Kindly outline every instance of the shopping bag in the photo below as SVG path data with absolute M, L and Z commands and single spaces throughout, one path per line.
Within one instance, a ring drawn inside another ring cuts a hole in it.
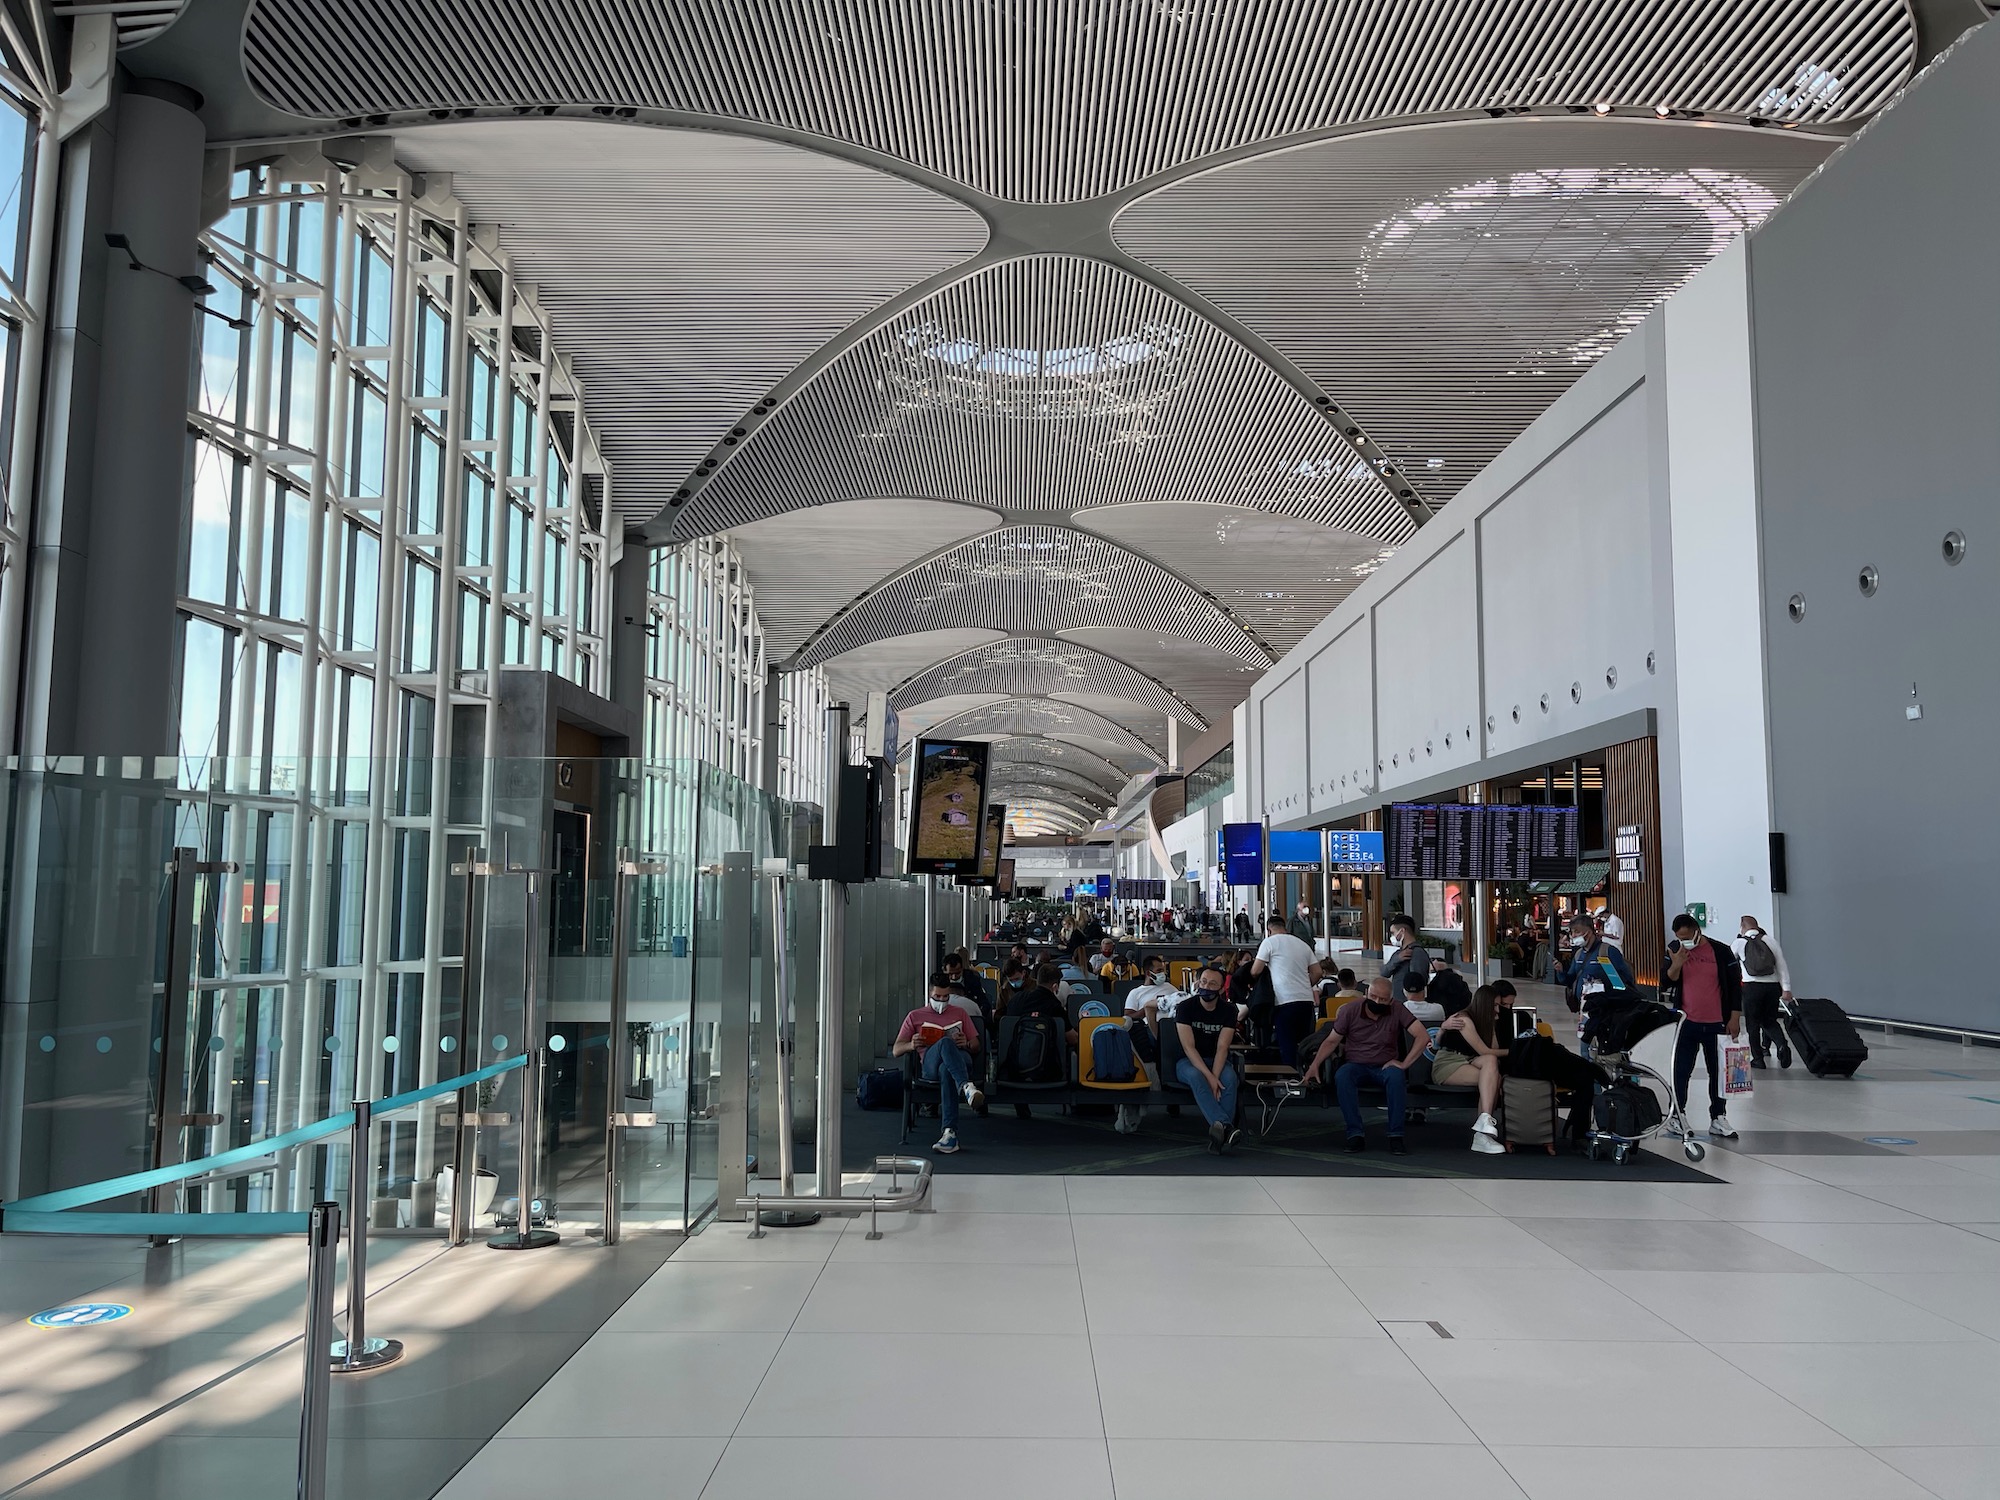
M 1718 1038 L 1723 1092 L 1727 1095 L 1750 1094 L 1753 1088 L 1752 1053 L 1747 1040 L 1725 1036 Z

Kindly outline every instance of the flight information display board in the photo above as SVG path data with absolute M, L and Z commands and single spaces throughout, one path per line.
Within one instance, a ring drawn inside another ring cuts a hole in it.
M 1163 902 L 1166 898 L 1166 883 L 1164 879 L 1121 878 L 1116 881 L 1115 889 L 1117 900 Z
M 1580 818 L 1578 808 L 1499 804 L 1393 804 L 1388 810 L 1384 843 L 1385 874 L 1392 879 L 1435 880 L 1556 881 L 1575 877 L 1580 857 Z

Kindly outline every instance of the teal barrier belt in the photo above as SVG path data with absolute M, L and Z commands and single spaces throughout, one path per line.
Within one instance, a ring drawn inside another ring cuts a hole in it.
M 314 1124 L 187 1163 L 104 1180 L 0 1205 L 0 1228 L 9 1231 L 86 1234 L 138 1234 L 266 1235 L 301 1232 L 307 1227 L 304 1213 L 118 1213 L 76 1214 L 64 1212 L 248 1162 L 346 1130 L 355 1122 L 352 1108 Z M 519 1055 L 464 1075 L 373 1102 L 372 1114 L 381 1115 L 468 1087 L 525 1066 L 526 1055 Z

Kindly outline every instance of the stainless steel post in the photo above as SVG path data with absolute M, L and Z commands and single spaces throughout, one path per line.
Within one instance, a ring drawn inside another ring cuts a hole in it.
M 372 1103 L 363 1099 L 354 1105 L 354 1122 L 350 1130 L 348 1251 L 347 1337 L 328 1344 L 330 1368 L 345 1374 L 377 1369 L 400 1360 L 405 1349 L 400 1341 L 366 1336 L 366 1277 L 369 1208 L 368 1190 Z
M 793 1133 L 794 1125 L 792 1093 L 794 1040 L 789 968 L 787 961 L 787 861 L 781 858 L 766 862 L 772 921 L 772 961 L 774 968 L 774 999 L 772 1021 L 775 1031 L 777 1067 L 776 1092 L 780 1195 L 788 1199 L 796 1195 Z M 765 1227 L 781 1228 L 802 1227 L 819 1222 L 821 1215 L 813 1210 L 754 1211 L 751 1238 L 760 1238 Z
M 460 1072 L 471 1071 L 478 1028 L 474 1025 L 484 961 L 483 880 L 488 872 L 483 849 L 468 849 L 466 860 L 451 870 L 465 879 L 465 910 L 459 1010 L 455 1054 Z M 466 1243 L 470 1235 L 477 1163 L 472 1147 L 476 1137 L 477 1087 L 468 1086 L 457 1090 L 453 1151 L 453 1179 L 448 1242 L 454 1246 Z
M 825 882 L 821 914 L 820 973 L 823 997 L 819 1016 L 816 1156 L 817 1192 L 821 1198 L 839 1197 L 842 1190 L 842 1107 L 845 1095 L 844 1058 L 845 1000 L 844 988 L 846 885 L 837 881 Z M 848 706 L 844 703 L 830 705 L 825 712 L 824 825 L 829 838 L 838 827 L 839 781 L 848 756 Z
M 326 1357 L 334 1329 L 334 1289 L 340 1230 L 340 1208 L 335 1202 L 319 1202 L 309 1210 L 307 1237 L 309 1259 L 305 1337 L 305 1363 L 298 1459 L 297 1500 L 325 1500 L 327 1492 L 327 1454 L 330 1419 L 331 1368 Z
M 938 967 L 937 902 L 937 875 L 928 874 L 923 877 L 923 910 L 922 961 L 915 980 L 915 991 L 908 997 L 914 1006 L 917 997 L 925 993 L 930 973 Z
M 542 871 L 527 869 L 524 911 L 524 975 L 522 1016 L 523 1046 L 527 1062 L 521 1073 L 520 1125 L 517 1170 L 517 1219 L 515 1233 L 497 1235 L 486 1243 L 498 1250 L 526 1250 L 559 1244 L 560 1236 L 552 1230 L 532 1228 L 536 1203 L 544 1058 L 538 1002 L 539 914 L 539 882 Z

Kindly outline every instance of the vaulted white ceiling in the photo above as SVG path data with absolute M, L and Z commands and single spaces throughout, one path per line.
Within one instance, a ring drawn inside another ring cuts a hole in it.
M 1925 43 L 1907 0 L 1493 0 L 1481 6 L 1373 0 L 778 0 L 209 0 L 132 54 L 139 70 L 201 89 L 215 142 L 380 132 L 409 169 L 440 175 L 539 292 L 610 465 L 610 505 L 636 542 L 727 533 L 752 580 L 773 664 L 823 667 L 836 694 L 893 693 L 904 726 L 995 739 L 996 780 L 1032 827 L 1086 828 L 1130 774 L 1162 763 L 1170 730 L 1223 722 L 1267 664 L 1299 639 L 1648 310 L 1775 204 L 1908 79 Z

